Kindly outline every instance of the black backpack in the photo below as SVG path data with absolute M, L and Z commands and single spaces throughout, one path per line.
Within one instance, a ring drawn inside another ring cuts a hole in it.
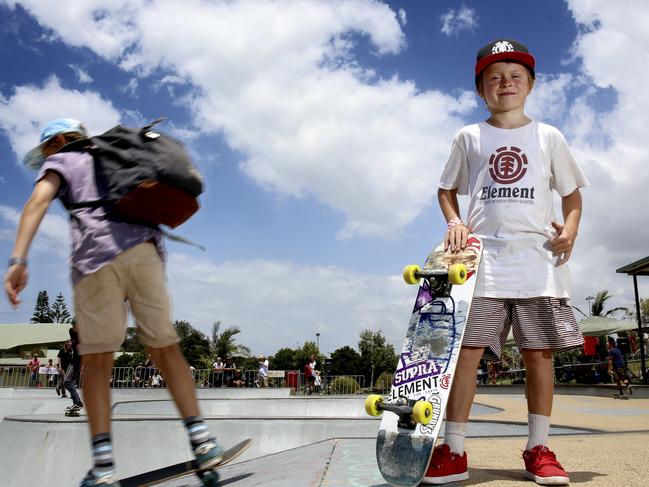
M 141 128 L 133 128 L 117 125 L 100 135 L 81 139 L 65 145 L 59 152 L 88 151 L 93 157 L 98 188 L 105 191 L 106 197 L 99 200 L 76 202 L 63 202 L 69 211 L 79 208 L 104 206 L 109 209 L 108 216 L 112 219 L 152 226 L 164 225 L 175 228 L 193 215 L 199 209 L 198 196 L 203 192 L 203 180 L 182 143 L 165 134 L 152 130 L 153 126 L 164 119 L 159 119 Z

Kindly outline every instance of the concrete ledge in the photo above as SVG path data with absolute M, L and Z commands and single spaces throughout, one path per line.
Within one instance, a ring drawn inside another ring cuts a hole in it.
M 611 397 L 618 392 L 617 387 L 611 384 L 591 385 L 569 385 L 559 384 L 555 386 L 555 395 L 572 395 L 602 397 Z M 516 384 L 514 385 L 479 385 L 477 389 L 477 394 L 525 394 L 525 384 Z M 638 398 L 649 398 L 649 385 L 633 385 L 633 397 Z

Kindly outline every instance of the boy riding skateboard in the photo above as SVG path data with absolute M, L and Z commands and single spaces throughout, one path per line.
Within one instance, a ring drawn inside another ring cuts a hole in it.
M 79 352 L 82 357 L 84 398 L 91 438 L 91 454 L 94 464 L 81 483 L 82 487 L 100 485 L 107 487 L 120 485 L 114 474 L 113 451 L 110 430 L 111 410 L 109 384 L 114 354 L 124 342 L 128 303 L 137 323 L 139 339 L 148 349 L 157 366 L 162 370 L 170 392 L 182 417 L 199 469 L 211 469 L 220 463 L 223 451 L 201 417 L 189 368 L 178 345 L 179 340 L 170 318 L 170 303 L 166 288 L 163 263 L 165 254 L 160 230 L 148 227 L 107 218 L 107 207 L 77 208 L 70 220 L 72 249 L 71 262 L 71 276 L 74 290 L 75 312 L 79 333 Z M 16 308 L 20 302 L 19 294 L 27 285 L 27 259 L 29 247 L 42 219 L 54 198 L 58 197 L 68 203 L 100 199 L 103 195 L 95 183 L 93 157 L 87 152 L 58 152 L 65 144 L 86 136 L 86 130 L 80 122 L 72 119 L 59 119 L 50 122 L 43 128 L 39 145 L 27 154 L 24 161 L 26 165 L 39 171 L 33 193 L 25 205 L 20 219 L 16 240 L 4 281 L 4 287 L 11 304 Z
M 464 450 L 465 431 L 476 388 L 476 371 L 483 356 L 498 359 L 511 326 L 526 368 L 529 435 L 523 456 L 526 476 L 542 485 L 568 484 L 568 475 L 547 446 L 553 397 L 553 352 L 581 346 L 584 340 L 569 305 L 569 277 L 567 265 L 578 231 L 582 205 L 579 189 L 587 185 L 587 180 L 557 128 L 528 119 L 523 108 L 535 81 L 535 59 L 524 45 L 510 39 L 496 39 L 478 51 L 475 72 L 476 89 L 491 114 L 487 121 L 463 127 L 455 136 L 450 156 L 440 179 L 439 204 L 449 226 L 444 244 L 455 252 L 465 247 L 469 232 L 480 237 L 484 247 L 473 300 L 446 412 L 444 443 L 436 447 L 424 480 L 428 485 L 468 479 L 467 456 Z M 461 219 L 457 194 L 470 196 L 466 223 Z M 561 198 L 563 223 L 556 222 L 553 207 L 553 189 Z

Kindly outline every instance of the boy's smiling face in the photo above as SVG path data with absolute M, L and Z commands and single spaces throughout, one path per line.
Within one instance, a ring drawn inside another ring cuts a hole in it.
M 478 93 L 485 101 L 491 113 L 518 110 L 523 108 L 527 96 L 531 91 L 533 85 L 533 81 L 526 67 L 515 62 L 497 62 L 490 65 L 482 72 L 480 80 L 477 87 Z

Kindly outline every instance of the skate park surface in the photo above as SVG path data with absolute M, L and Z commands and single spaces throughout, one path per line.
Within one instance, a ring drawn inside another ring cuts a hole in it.
M 266 486 L 271 487 L 387 487 L 378 470 L 374 453 L 375 439 L 380 419 L 365 416 L 363 396 L 290 396 L 290 389 L 198 389 L 197 394 L 206 420 L 223 445 L 228 448 L 246 437 L 254 438 L 253 446 L 233 463 L 221 469 L 221 485 L 236 487 Z M 649 486 L 649 389 L 640 387 L 630 400 L 613 400 L 613 389 L 564 389 L 555 395 L 550 445 L 570 475 L 572 485 L 597 486 Z M 62 411 L 69 401 L 59 399 L 51 389 L 0 389 L 0 469 L 3 486 L 76 486 L 90 465 L 89 440 L 84 414 L 77 418 L 66 418 Z M 125 477 L 189 459 L 190 452 L 184 429 L 166 390 L 134 389 L 114 389 L 113 393 L 113 438 L 118 476 Z M 466 449 L 469 459 L 470 480 L 450 485 L 523 486 L 536 485 L 523 477 L 522 453 L 527 437 L 526 403 L 523 389 L 480 388 L 471 412 Z M 167 487 L 200 486 L 197 478 L 191 476 L 159 484 Z

